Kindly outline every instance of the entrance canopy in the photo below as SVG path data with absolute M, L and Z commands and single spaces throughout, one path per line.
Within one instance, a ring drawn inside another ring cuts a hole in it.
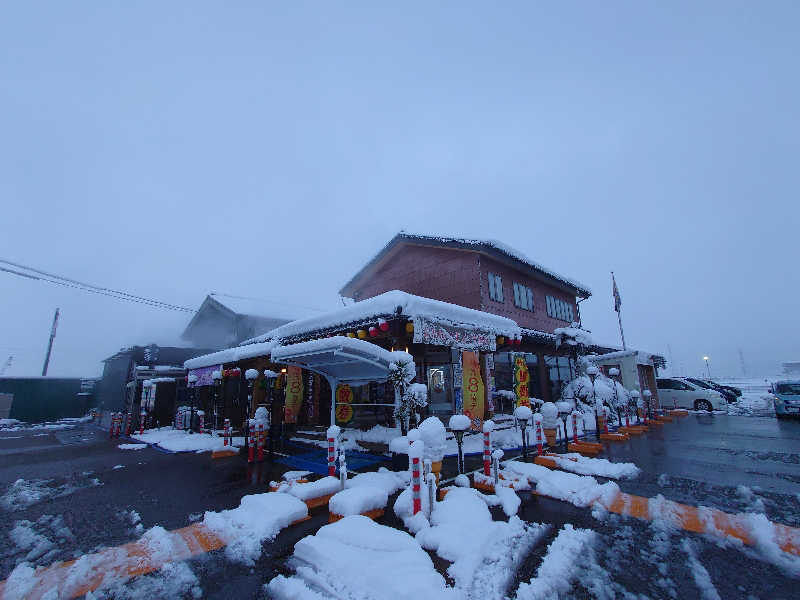
M 338 384 L 360 385 L 372 382 L 382 382 L 388 379 L 390 363 L 398 361 L 400 353 L 393 353 L 367 341 L 341 336 L 336 336 L 273 348 L 270 360 L 276 363 L 282 363 L 297 366 L 319 374 L 326 377 L 330 385 L 332 394 L 331 411 L 331 424 L 335 423 L 336 388 Z M 407 361 L 412 359 L 407 354 Z

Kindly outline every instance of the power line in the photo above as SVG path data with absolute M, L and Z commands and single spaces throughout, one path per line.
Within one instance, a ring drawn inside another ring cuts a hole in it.
M 195 313 L 196 310 L 178 305 L 172 304 L 110 288 L 95 285 L 50 273 L 6 260 L 0 258 L 0 262 L 38 275 L 22 272 L 18 270 L 0 267 L 0 271 L 26 278 L 45 282 L 122 300 L 175 311 Z

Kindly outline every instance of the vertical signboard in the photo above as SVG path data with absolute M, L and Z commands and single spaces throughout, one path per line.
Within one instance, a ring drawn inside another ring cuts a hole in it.
M 463 368 L 462 375 L 463 413 L 469 417 L 471 421 L 473 430 L 481 431 L 485 412 L 485 390 L 481 375 L 479 356 L 477 352 L 464 351 L 462 354 L 462 364 Z
M 297 419 L 303 400 L 303 391 L 302 368 L 290 365 L 287 369 L 285 405 L 284 414 L 284 423 L 296 423 Z
M 530 406 L 529 391 L 529 383 L 530 377 L 527 365 L 523 355 L 517 355 L 514 360 L 514 377 L 517 406 Z
M 353 396 L 352 390 L 349 385 L 338 385 L 336 393 L 336 406 L 335 413 L 337 423 L 346 424 L 352 420 L 354 412 L 351 405 Z

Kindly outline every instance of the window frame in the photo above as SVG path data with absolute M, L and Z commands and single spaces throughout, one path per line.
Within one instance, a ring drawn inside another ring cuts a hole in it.
M 529 286 L 513 281 L 514 297 L 514 305 L 519 308 L 527 311 L 534 312 L 533 297 L 532 289 Z
M 504 297 L 502 280 L 501 276 L 493 272 L 488 272 L 488 276 L 489 296 L 490 300 L 500 303 L 504 303 Z

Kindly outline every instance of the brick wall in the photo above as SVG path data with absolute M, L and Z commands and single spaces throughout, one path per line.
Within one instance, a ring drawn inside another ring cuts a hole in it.
M 362 300 L 395 289 L 421 296 L 440 300 L 471 308 L 479 309 L 481 299 L 478 253 L 459 250 L 411 245 L 405 245 L 374 273 L 357 291 L 357 299 Z
M 567 326 L 569 323 L 550 317 L 547 313 L 546 296 L 549 295 L 567 302 L 573 306 L 574 315 L 577 321 L 577 311 L 575 296 L 558 288 L 550 286 L 532 277 L 480 254 L 481 298 L 480 310 L 504 316 L 514 320 L 522 327 L 529 328 L 552 333 L 555 328 Z M 534 307 L 533 312 L 517 307 L 514 303 L 513 282 L 530 287 L 533 293 Z M 490 299 L 488 287 L 488 275 L 489 271 L 502 277 L 504 302 L 500 303 Z

